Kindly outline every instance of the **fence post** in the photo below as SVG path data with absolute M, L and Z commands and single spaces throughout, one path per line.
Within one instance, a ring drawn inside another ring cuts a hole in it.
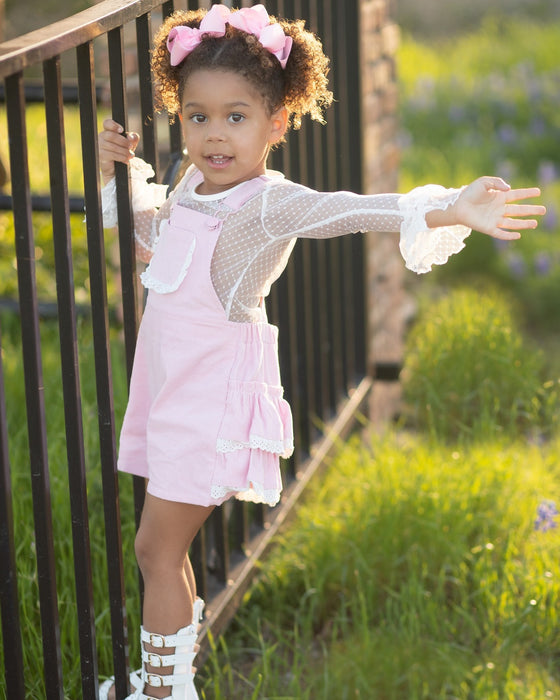
M 360 37 L 361 67 L 363 176 L 365 193 L 398 191 L 398 170 L 399 152 L 396 142 L 398 124 L 397 109 L 398 89 L 396 79 L 396 53 L 400 33 L 390 14 L 391 0 L 360 0 Z M 398 236 L 381 233 L 369 233 L 365 248 L 366 270 L 366 301 L 368 333 L 366 365 L 374 376 L 374 368 L 382 363 L 394 367 L 402 362 L 404 330 L 404 267 L 398 247 Z M 370 403 L 370 417 L 373 422 L 383 422 L 393 417 L 400 397 L 400 383 L 393 382 L 375 382 Z

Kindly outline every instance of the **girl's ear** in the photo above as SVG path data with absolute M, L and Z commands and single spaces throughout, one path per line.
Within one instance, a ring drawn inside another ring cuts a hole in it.
M 286 132 L 288 124 L 288 111 L 286 107 L 282 107 L 272 114 L 271 119 L 271 131 L 269 139 L 269 143 L 272 144 L 279 142 L 284 136 Z

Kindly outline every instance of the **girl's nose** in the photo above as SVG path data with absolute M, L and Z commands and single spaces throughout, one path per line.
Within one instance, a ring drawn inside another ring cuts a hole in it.
M 225 138 L 221 125 L 214 123 L 215 124 L 209 123 L 207 127 L 206 134 L 206 141 L 223 141 Z

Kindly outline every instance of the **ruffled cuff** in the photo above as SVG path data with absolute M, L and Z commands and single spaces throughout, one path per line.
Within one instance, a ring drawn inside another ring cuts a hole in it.
M 400 250 L 407 268 L 417 273 L 425 273 L 431 270 L 433 264 L 444 264 L 452 254 L 457 253 L 465 247 L 464 240 L 471 234 L 471 229 L 463 225 L 429 228 L 426 223 L 426 216 L 428 212 L 435 210 L 445 210 L 456 202 L 463 189 L 447 189 L 438 185 L 427 185 L 415 189 L 400 198 L 398 204 L 403 217 L 400 235 Z
M 155 176 L 153 168 L 140 158 L 136 157 L 130 161 L 130 168 L 132 207 L 134 212 L 145 211 L 161 207 L 166 198 L 168 187 L 157 183 L 148 183 L 147 180 Z M 116 189 L 116 179 L 112 178 L 101 190 L 102 208 L 104 227 L 110 228 L 118 225 Z

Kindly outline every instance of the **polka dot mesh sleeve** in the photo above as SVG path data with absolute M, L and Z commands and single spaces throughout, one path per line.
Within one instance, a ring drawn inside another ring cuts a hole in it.
M 460 226 L 430 230 L 425 223 L 426 213 L 433 209 L 445 209 L 456 200 L 461 190 L 446 190 L 437 186 L 418 188 L 407 195 L 390 194 L 360 195 L 348 192 L 321 193 L 278 177 L 272 178 L 262 192 L 256 195 L 236 211 L 230 211 L 222 199 L 200 195 L 188 188 L 190 170 L 185 176 L 171 196 L 159 210 L 152 209 L 135 212 L 135 232 L 140 260 L 148 262 L 156 244 L 160 222 L 167 219 L 173 202 L 224 220 L 223 227 L 212 258 L 211 276 L 217 294 L 230 321 L 250 322 L 259 317 L 258 307 L 262 298 L 267 296 L 271 285 L 284 270 L 297 238 L 324 239 L 361 231 L 401 232 L 400 247 L 407 267 L 418 272 L 427 272 L 433 263 L 440 264 L 464 246 L 463 240 L 471 230 Z

